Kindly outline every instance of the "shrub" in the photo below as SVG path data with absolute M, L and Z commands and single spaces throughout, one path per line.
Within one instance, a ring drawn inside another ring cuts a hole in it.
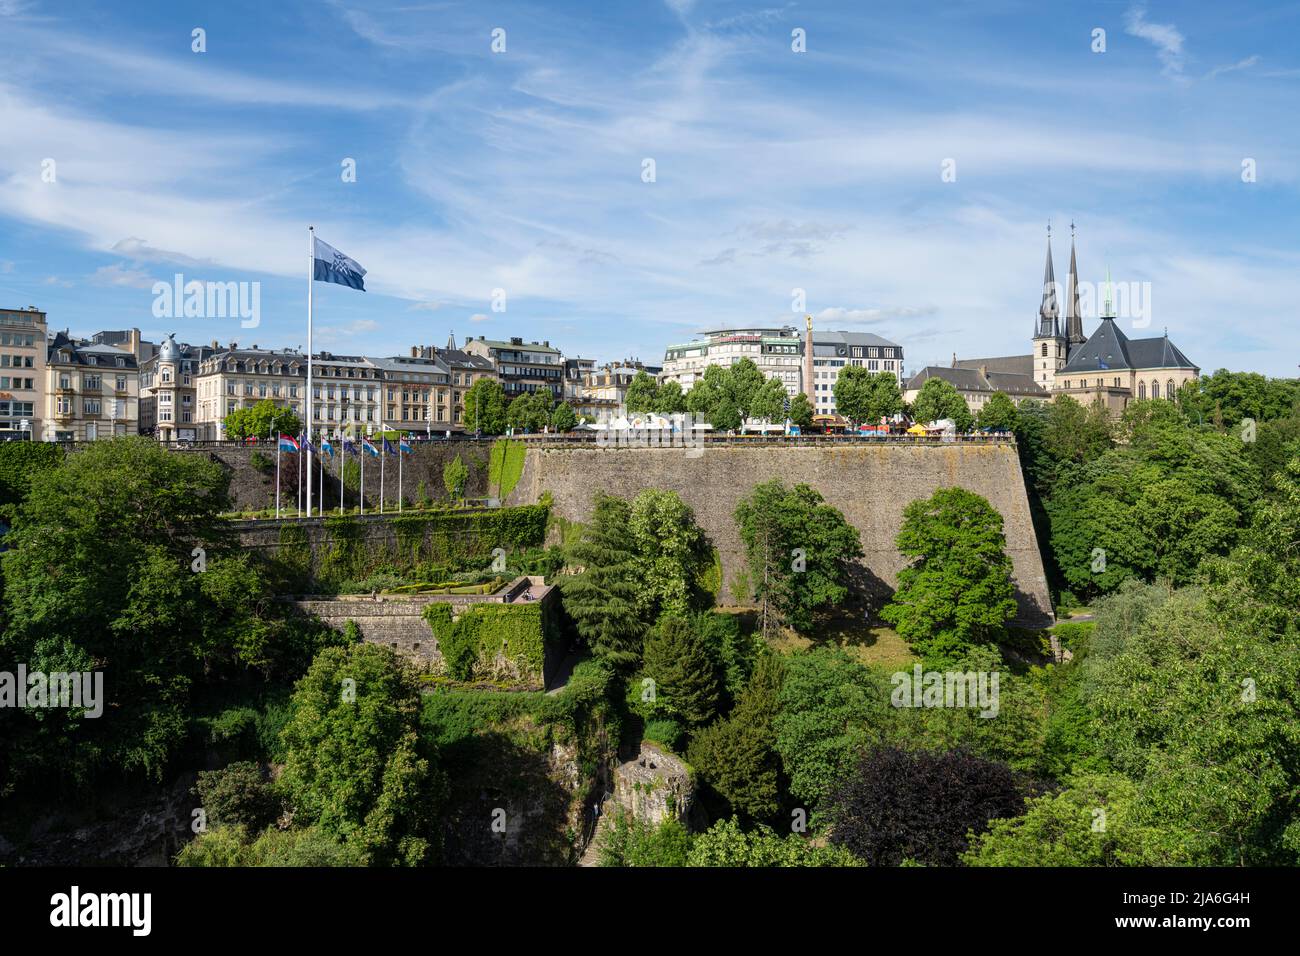
M 200 772 L 194 790 L 199 797 L 209 823 L 219 826 L 245 826 L 252 832 L 275 820 L 279 810 L 278 802 L 271 788 L 264 778 L 260 767 L 252 762 L 236 762 L 218 770 Z

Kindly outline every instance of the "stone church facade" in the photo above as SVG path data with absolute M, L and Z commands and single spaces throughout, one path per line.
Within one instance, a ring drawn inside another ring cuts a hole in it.
M 1117 324 L 1109 275 L 1098 326 L 1085 338 L 1079 302 L 1079 281 L 1072 226 L 1070 268 L 1065 290 L 1065 316 L 1061 317 L 1049 235 L 1042 296 L 1031 339 L 1032 352 L 1028 355 L 981 359 L 953 360 L 952 369 L 928 368 L 917 374 L 955 379 L 960 392 L 971 370 L 982 370 L 987 379 L 995 368 L 1002 378 L 1017 383 L 1016 393 L 1008 392 L 1016 402 L 1028 398 L 1048 399 L 1063 393 L 1088 406 L 1099 401 L 1113 414 L 1120 414 L 1130 401 L 1154 398 L 1175 399 L 1179 389 L 1199 376 L 1199 368 L 1169 339 L 1167 332 L 1159 337 L 1129 338 Z

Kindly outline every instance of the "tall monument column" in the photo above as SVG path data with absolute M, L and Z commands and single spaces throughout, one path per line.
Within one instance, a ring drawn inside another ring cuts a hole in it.
M 816 410 L 817 400 L 815 394 L 812 323 L 812 317 L 809 313 L 806 317 L 806 333 L 804 347 L 803 376 L 803 392 Z

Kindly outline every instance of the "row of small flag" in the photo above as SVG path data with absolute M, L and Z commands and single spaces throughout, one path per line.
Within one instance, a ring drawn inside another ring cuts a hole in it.
M 279 434 L 279 451 L 296 453 L 303 450 L 316 454 L 324 454 L 332 458 L 336 452 L 333 443 L 327 439 L 322 439 L 318 449 L 304 436 L 293 437 L 289 435 Z M 380 457 L 381 451 L 369 438 L 362 438 L 359 445 L 348 439 L 343 439 L 343 451 L 347 454 L 363 453 L 373 457 Z M 399 438 L 396 447 L 385 437 L 381 439 L 383 452 L 391 455 L 410 454 L 414 451 L 407 438 Z

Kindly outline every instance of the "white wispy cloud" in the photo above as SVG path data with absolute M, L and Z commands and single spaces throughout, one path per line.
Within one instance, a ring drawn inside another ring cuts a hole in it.
M 1248 69 L 1258 64 L 1262 58 L 1258 55 L 1252 55 L 1232 64 L 1213 68 L 1207 75 L 1207 79 L 1213 79 L 1220 75 L 1224 74 Z
M 1183 76 L 1185 52 L 1184 47 L 1185 38 L 1175 25 L 1153 23 L 1146 20 L 1146 9 L 1140 5 L 1128 9 L 1125 17 L 1127 34 L 1149 41 L 1155 48 L 1165 74 L 1179 79 Z

